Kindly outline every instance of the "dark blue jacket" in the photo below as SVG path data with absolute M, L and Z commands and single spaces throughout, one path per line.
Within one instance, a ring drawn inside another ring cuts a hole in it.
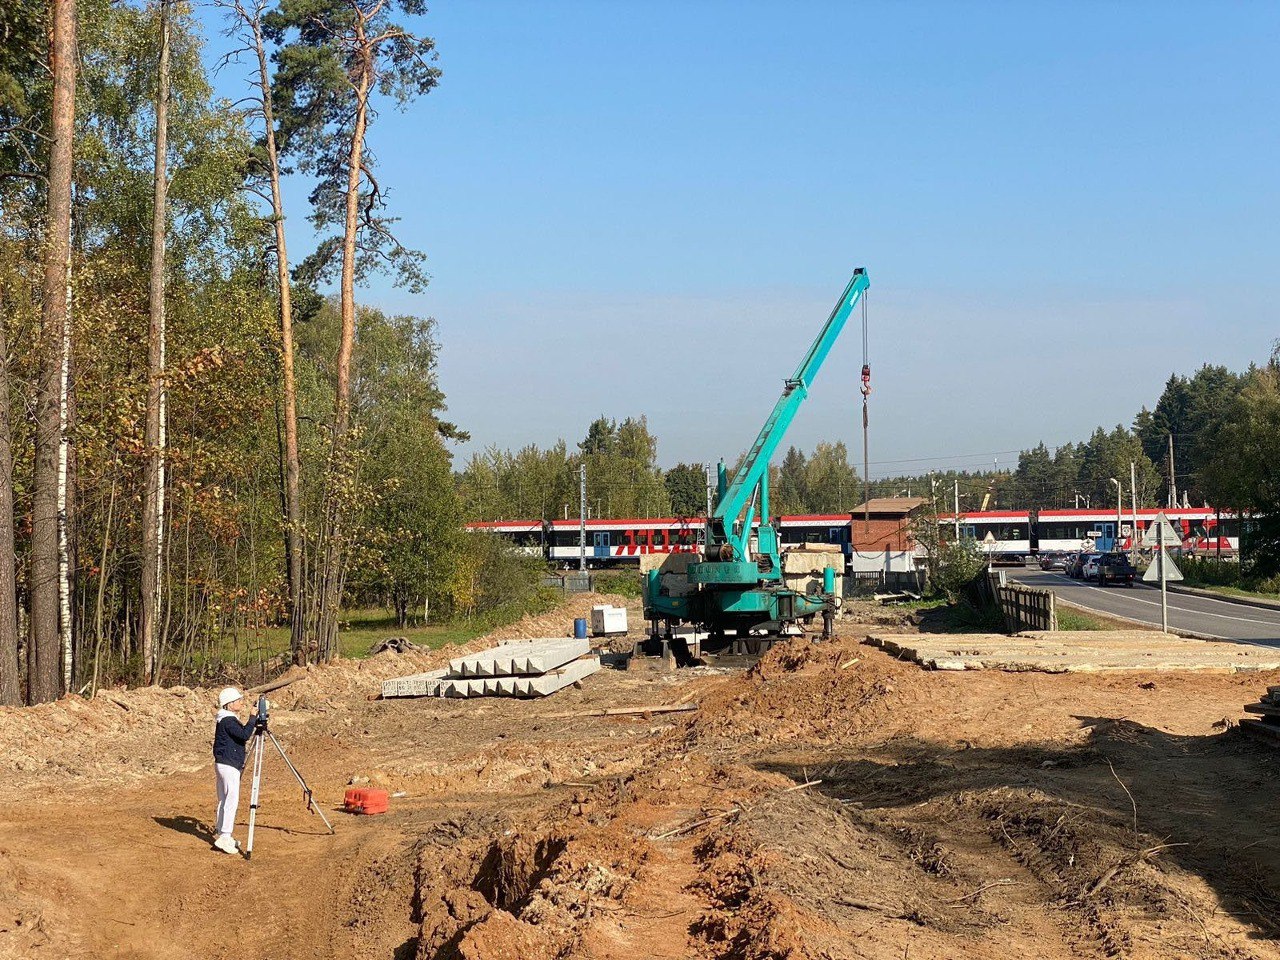
M 231 766 L 239 770 L 243 769 L 246 757 L 246 744 L 252 737 L 258 726 L 258 717 L 251 717 L 247 723 L 243 724 L 230 712 L 222 711 L 217 721 L 213 743 L 213 753 L 215 762 Z

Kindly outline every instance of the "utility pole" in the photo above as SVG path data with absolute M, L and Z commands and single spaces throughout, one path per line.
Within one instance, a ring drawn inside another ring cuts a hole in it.
M 706 494 L 706 517 L 709 521 L 712 512 L 713 494 L 712 470 L 711 465 L 708 461 L 704 466 Z
M 1131 460 L 1131 503 L 1132 517 L 1131 540 L 1131 557 L 1135 562 L 1138 554 L 1138 531 L 1137 512 L 1136 489 L 1136 462 Z
M 1165 565 L 1165 551 L 1163 533 L 1165 524 L 1159 523 L 1157 527 L 1157 562 L 1159 566 L 1159 576 L 1161 595 L 1162 631 L 1168 634 L 1167 583 Z
M 1116 484 L 1117 496 L 1116 523 L 1113 538 L 1112 551 L 1118 552 L 1119 548 L 1120 527 L 1122 520 L 1122 499 L 1123 487 L 1121 481 L 1114 477 L 1109 479 L 1111 483 Z
M 585 544 L 587 507 L 586 476 L 585 463 L 580 465 L 580 530 L 579 571 L 586 571 L 586 548 Z
M 959 514 L 960 510 L 959 503 L 959 482 L 957 478 L 954 482 L 954 529 L 955 543 L 959 545 L 960 535 L 960 519 Z
M 1174 452 L 1174 443 L 1171 431 L 1168 435 L 1169 490 L 1169 499 L 1168 504 L 1171 509 L 1176 509 L 1178 506 Z

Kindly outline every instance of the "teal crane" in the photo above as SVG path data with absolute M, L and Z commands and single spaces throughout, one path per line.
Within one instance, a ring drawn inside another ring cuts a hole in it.
M 717 638 L 730 628 L 740 632 L 768 624 L 780 625 L 833 610 L 834 570 L 826 570 L 823 595 L 803 594 L 784 585 L 777 533 L 769 514 L 768 467 L 832 347 L 870 284 L 865 269 L 859 266 L 793 375 L 784 381 L 783 392 L 733 477 L 728 479 L 723 463 L 719 465 L 716 504 L 708 520 L 705 551 L 701 560 L 688 566 L 687 575 L 690 591 L 681 597 L 664 589 L 658 570 L 647 573 L 644 594 L 646 617 L 656 622 L 702 624 Z M 863 365 L 864 393 L 869 370 Z

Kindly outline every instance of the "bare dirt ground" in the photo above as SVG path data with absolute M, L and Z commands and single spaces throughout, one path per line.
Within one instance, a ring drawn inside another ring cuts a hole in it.
M 363 776 L 398 793 L 387 816 L 361 818 L 335 813 L 335 836 L 304 811 L 299 790 L 277 759 L 269 757 L 253 861 L 210 852 L 212 692 L 141 690 L 0 713 L 7 771 L 0 781 L 0 957 L 239 958 L 387 957 L 407 960 L 581 957 L 818 958 L 1280 958 L 1280 834 L 1273 800 L 1280 755 L 1227 724 L 1280 675 L 930 673 L 861 643 L 877 614 L 862 610 L 831 644 L 797 640 L 776 648 L 751 669 L 607 670 L 546 700 L 369 701 L 383 677 L 425 670 L 457 652 L 386 656 L 319 669 L 280 692 L 272 726 L 327 808 L 337 808 L 348 780 Z M 587 716 L 600 707 L 697 702 L 698 712 Z M 523 624 L 506 633 L 518 637 L 545 624 Z

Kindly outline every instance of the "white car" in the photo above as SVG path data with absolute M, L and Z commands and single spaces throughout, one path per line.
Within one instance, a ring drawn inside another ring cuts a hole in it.
M 1095 580 L 1097 576 L 1098 564 L 1101 558 L 1101 554 L 1092 554 L 1086 560 L 1081 569 L 1081 579 L 1088 581 Z

